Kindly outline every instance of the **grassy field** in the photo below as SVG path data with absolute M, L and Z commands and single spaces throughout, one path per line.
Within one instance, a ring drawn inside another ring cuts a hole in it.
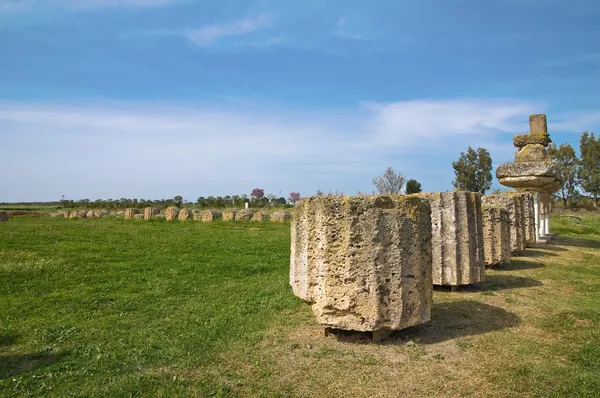
M 246 223 L 150 222 L 113 219 L 78 220 L 14 217 L 0 228 L 0 396 L 210 396 L 385 397 L 389 396 L 600 397 L 600 217 L 584 217 L 582 228 L 567 216 L 553 219 L 554 231 L 562 235 L 547 249 L 531 249 L 508 265 L 489 271 L 486 283 L 454 292 L 443 289 L 434 291 L 433 319 L 429 324 L 395 333 L 384 345 L 370 345 L 368 335 L 353 333 L 325 338 L 305 305 L 294 298 L 288 285 L 289 247 L 289 225 Z

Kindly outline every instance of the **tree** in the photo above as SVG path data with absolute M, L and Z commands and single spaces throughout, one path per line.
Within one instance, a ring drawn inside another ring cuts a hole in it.
M 581 136 L 580 143 L 581 166 L 579 172 L 579 177 L 581 181 L 581 185 L 582 189 L 591 194 L 594 199 L 594 206 L 597 207 L 598 203 L 598 197 L 600 193 L 600 136 L 597 140 L 593 133 L 584 132 Z
M 264 189 L 254 188 L 251 193 L 251 197 L 255 199 L 260 199 L 264 197 Z
M 558 176 L 561 186 L 557 196 L 563 201 L 563 207 L 567 208 L 567 202 L 571 203 L 575 194 L 578 183 L 578 177 L 579 161 L 577 158 L 575 151 L 570 144 L 566 143 L 562 144 L 558 147 L 553 143 L 551 143 L 548 148 L 548 153 L 552 158 L 552 162 L 558 167 Z
M 492 182 L 492 160 L 489 152 L 484 148 L 477 148 L 477 152 L 470 147 L 468 147 L 466 153 L 462 152 L 458 160 L 452 163 L 455 174 L 455 179 L 452 183 L 456 189 L 471 192 L 478 192 L 483 195 L 486 191 L 490 189 Z
M 399 194 L 404 184 L 405 179 L 400 172 L 395 173 L 392 167 L 388 167 L 385 173 L 381 176 L 374 178 L 372 182 L 375 186 L 380 194 Z
M 301 196 L 300 193 L 296 192 L 291 192 L 289 195 L 288 201 L 295 205 L 298 200 L 300 200 Z
M 178 207 L 181 207 L 183 202 L 183 197 L 181 196 L 175 196 L 173 199 L 174 204 Z
M 421 184 L 416 180 L 415 179 L 411 179 L 407 181 L 406 186 L 406 194 L 411 194 L 418 193 L 422 192 Z

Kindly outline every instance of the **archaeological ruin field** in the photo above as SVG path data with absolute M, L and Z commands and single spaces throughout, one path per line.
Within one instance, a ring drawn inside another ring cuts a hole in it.
M 507 263 L 486 269 L 485 281 L 456 289 L 441 287 L 434 289 L 430 322 L 395 332 L 380 344 L 373 344 L 369 333 L 341 332 L 325 337 L 309 306 L 295 297 L 290 286 L 290 223 L 286 222 L 167 222 L 163 219 L 125 220 L 121 218 L 79 219 L 15 216 L 0 227 L 0 396 L 118 396 L 373 397 L 391 396 L 488 397 L 591 397 L 600 396 L 600 216 L 588 211 L 577 220 L 562 214 L 552 214 L 551 231 L 557 235 L 549 246 L 527 249 Z

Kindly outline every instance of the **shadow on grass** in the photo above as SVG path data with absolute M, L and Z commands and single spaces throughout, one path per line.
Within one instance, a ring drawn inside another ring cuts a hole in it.
M 0 355 L 0 380 L 7 379 L 11 377 L 17 376 L 23 373 L 38 369 L 57 362 L 66 354 L 53 354 L 46 352 L 38 352 L 38 353 L 15 355 Z
M 521 322 L 520 318 L 516 315 L 503 309 L 475 301 L 466 300 L 453 302 L 432 304 L 431 321 L 425 324 L 394 332 L 382 343 L 387 344 L 405 344 L 409 339 L 419 344 L 433 344 L 462 337 L 482 334 L 497 330 L 518 326 Z M 370 344 L 372 340 L 372 334 L 367 332 L 357 332 L 336 330 L 334 334 L 339 341 L 360 344 Z
M 511 275 L 491 275 L 487 274 L 485 281 L 475 285 L 467 285 L 459 286 L 456 290 L 460 293 L 474 293 L 490 291 L 495 291 L 519 288 L 523 288 L 540 286 L 544 285 L 540 281 L 530 278 Z M 451 292 L 451 286 L 442 286 L 434 285 L 434 291 L 443 292 Z M 522 270 L 526 268 L 518 268 Z M 525 263 L 528 265 L 531 263 Z
M 582 239 L 570 237 L 558 236 L 554 238 L 553 243 L 556 244 L 566 246 L 582 247 L 585 248 L 600 249 L 600 241 L 588 239 Z
M 6 347 L 15 344 L 17 337 L 18 336 L 6 335 L 0 335 L 0 347 Z
M 490 269 L 496 271 L 508 271 L 523 270 L 543 268 L 546 266 L 541 263 L 527 261 L 517 260 L 512 259 L 510 263 L 502 264 L 491 267 Z M 489 275 L 486 277 L 490 277 Z
M 525 258 L 537 258 L 549 256 L 554 257 L 558 256 L 558 254 L 550 252 L 544 251 L 529 248 L 524 251 L 518 254 L 512 254 L 512 259 Z

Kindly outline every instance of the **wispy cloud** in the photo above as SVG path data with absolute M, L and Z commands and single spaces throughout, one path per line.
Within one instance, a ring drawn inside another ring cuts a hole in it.
M 15 12 L 33 10 L 45 10 L 50 8 L 78 10 L 100 8 L 135 7 L 154 7 L 167 5 L 180 2 L 183 0 L 0 0 L 0 11 L 7 12 Z
M 297 190 L 310 193 L 319 188 L 339 190 L 348 193 L 371 190 L 370 180 L 391 165 L 424 183 L 428 190 L 448 190 L 452 179 L 451 162 L 469 146 L 481 146 L 489 148 L 496 163 L 511 160 L 514 149 L 510 141 L 513 133 L 527 130 L 528 114 L 543 111 L 541 105 L 515 100 L 430 100 L 367 104 L 339 111 L 324 110 L 306 111 L 267 106 L 248 105 L 166 104 L 109 102 L 57 105 L 0 101 L 0 126 L 5 154 L 0 159 L 0 168 L 11 171 L 1 200 L 22 200 L 53 197 L 66 192 L 72 197 L 152 196 L 157 197 L 179 194 L 189 197 L 202 194 L 228 194 L 244 192 L 259 185 L 268 190 Z M 46 171 L 42 177 L 39 172 L 40 167 Z
M 255 17 L 248 17 L 231 22 L 222 24 L 218 24 L 208 25 L 196 30 L 189 30 L 185 33 L 188 39 L 199 46 L 210 46 L 216 41 L 225 37 L 243 35 L 271 26 L 273 22 L 273 17 L 269 14 L 262 14 Z

